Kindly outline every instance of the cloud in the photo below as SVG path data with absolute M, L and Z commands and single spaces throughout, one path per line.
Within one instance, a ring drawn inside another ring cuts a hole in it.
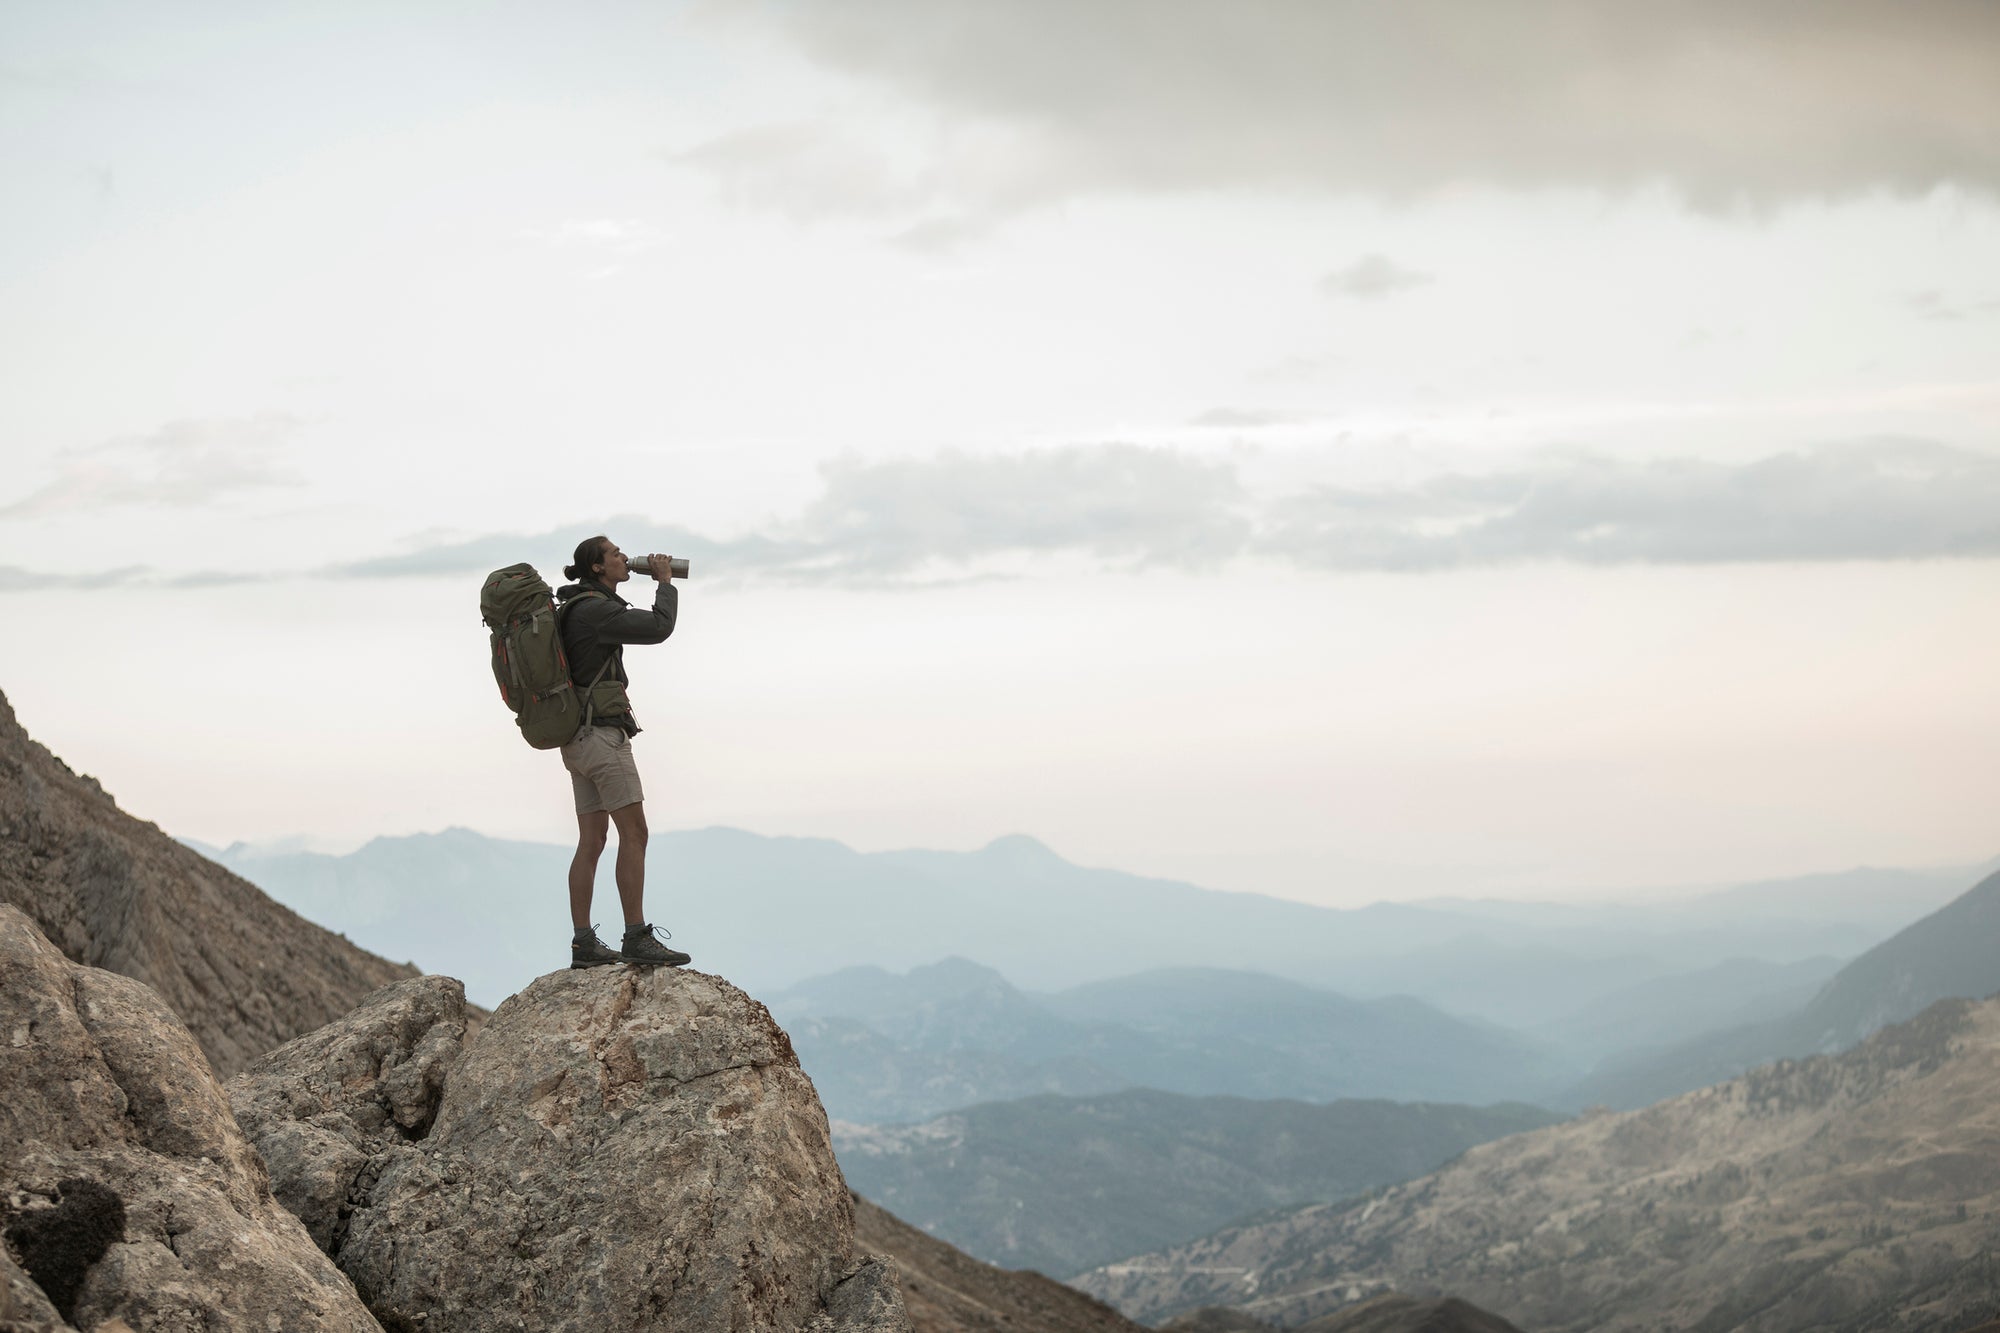
M 1979 0 L 1415 0 L 1262 0 L 1226 5 L 1203 0 L 848 0 L 761 10 L 791 44 L 828 69 L 891 90 L 931 125 L 937 146 L 922 170 L 893 171 L 824 127 L 755 132 L 688 158 L 721 170 L 738 198 L 806 215 L 902 201 L 929 209 L 1007 211 L 1089 192 L 1295 185 L 1400 197 L 1462 183 L 1619 189 L 1664 183 L 1702 207 L 1759 206 L 1882 190 L 1916 194 L 1951 183 L 1991 192 L 2000 182 L 2000 5 Z
M 1323 486 L 1263 500 L 1247 492 L 1233 462 L 1183 450 L 1107 443 L 979 457 L 955 453 L 875 462 L 847 459 L 823 467 L 824 488 L 802 511 L 759 532 L 721 539 L 633 514 L 605 516 L 535 533 L 501 533 L 423 545 L 408 552 L 289 574 L 168 573 L 132 567 L 81 579 L 0 566 L 0 593 L 42 588 L 199 587 L 275 578 L 387 579 L 471 575 L 526 559 L 553 579 L 582 537 L 606 531 L 628 551 L 662 551 L 689 558 L 703 586 L 745 584 L 887 588 L 927 586 L 1025 574 L 1041 561 L 1063 557 L 1121 570 L 1213 570 L 1240 558 L 1323 571 L 1427 571 L 1540 562 L 1597 565 L 2000 558 L 2000 457 L 1918 440 L 1869 438 L 1731 464 L 1683 458 L 1631 460 L 1582 451 L 1546 452 L 1491 471 L 1443 473 L 1391 489 Z
M 1629 461 L 1582 453 L 1548 454 L 1528 465 L 1482 474 L 1446 474 L 1398 491 L 1320 489 L 1281 501 L 1267 511 L 1258 550 L 1314 569 L 1427 570 L 1544 561 L 1600 565 L 2000 557 L 2000 458 L 1913 439 L 1874 439 L 1781 454 L 1738 465 L 1683 459 Z
M 522 559 L 562 566 L 578 540 L 605 530 L 627 551 L 655 550 L 690 557 L 697 573 L 781 583 L 886 585 L 913 584 L 975 576 L 981 563 L 1073 552 L 1127 567 L 1197 567 L 1241 551 L 1251 532 L 1234 468 L 1171 450 L 1112 444 L 1040 450 L 994 457 L 945 453 L 926 459 L 867 462 L 851 459 L 825 465 L 823 491 L 801 514 L 763 534 L 719 540 L 629 514 L 540 534 L 487 536 L 341 566 L 329 572 L 342 577 L 406 577 L 488 570 Z
M 279 413 L 249 418 L 173 422 L 148 435 L 123 437 L 58 454 L 56 476 L 19 500 L 0 506 L 0 519 L 36 517 L 122 505 L 190 507 L 208 504 L 237 492 L 303 484 L 283 455 L 300 422 Z
M 1042 450 L 1003 456 L 940 455 L 932 459 L 876 463 L 844 462 L 825 469 L 826 490 L 802 515 L 797 529 L 805 540 L 826 550 L 836 568 L 879 577 L 906 575 L 939 558 L 956 561 L 1020 553 L 1079 551 L 1120 563 L 1196 567 L 1240 550 L 1250 531 L 1249 518 L 1237 511 L 1243 497 L 1233 466 L 1166 449 L 1111 444 Z
M 1381 254 L 1369 254 L 1343 269 L 1327 274 L 1318 283 L 1319 291 L 1328 297 L 1364 300 L 1377 300 L 1423 286 L 1433 281 L 1433 275 L 1417 270 L 1403 268 Z

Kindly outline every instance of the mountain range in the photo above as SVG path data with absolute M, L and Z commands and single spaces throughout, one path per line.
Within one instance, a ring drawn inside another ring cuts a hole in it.
M 1200 1236 L 1254 1211 L 1303 1202 L 1344 1198 L 1424 1174 L 1478 1143 L 1557 1122 L 1554 1114 L 1521 1104 L 1487 1108 L 1349 1100 L 1324 1105 L 1237 1097 L 1188 1097 L 1149 1090 L 1129 1090 L 1098 1098 L 1041 1097 L 976 1106 L 912 1126 L 834 1125 L 834 1149 L 850 1184 L 926 1231 L 987 1262 L 1066 1276 L 1121 1257 Z
M 1652 1052 L 1640 1052 L 1607 1062 L 1588 1079 L 1556 1100 L 1565 1105 L 1602 1104 L 1627 1110 L 1724 1079 L 1777 1059 L 1841 1052 L 1887 1024 L 1910 1018 L 1942 998 L 1986 996 L 2000 990 L 2000 872 L 1986 878 L 1958 898 L 1845 965 L 1795 1011 L 1768 1020 L 1714 1032 Z
M 835 842 L 712 829 L 654 832 L 649 849 L 648 908 L 698 959 L 766 993 L 854 964 L 902 971 L 959 955 L 997 968 L 1024 990 L 1056 990 L 1162 968 L 1200 966 L 1265 973 L 1363 999 L 1409 994 L 1458 1015 L 1520 1029 L 1560 1021 L 1632 985 L 1746 958 L 1781 964 L 1819 957 L 1850 958 L 1955 896 L 1979 876 L 1973 870 L 1864 870 L 1749 886 L 1662 903 L 1557 904 L 1445 902 L 1336 909 L 1073 865 L 1027 836 L 1006 836 L 975 852 L 856 852 Z M 472 998 L 489 1006 L 562 959 L 568 933 L 564 888 L 570 848 L 452 831 L 379 839 L 343 856 L 245 846 L 202 850 L 295 910 L 391 957 L 421 956 L 465 979 Z M 599 901 L 614 903 L 606 870 Z
M 993 970 L 960 958 L 900 973 L 869 967 L 847 969 L 768 996 L 767 1003 L 787 1027 L 833 1116 L 863 1122 L 922 1119 L 953 1107 L 1043 1093 L 1092 1094 L 1139 1086 L 1202 1096 L 1226 1089 L 1244 1097 L 1286 1097 L 1320 1101 L 1356 1096 L 1403 1100 L 1494 1101 L 1527 1097 L 1559 1083 L 1568 1067 L 1541 1045 L 1496 1028 L 1451 1017 L 1421 1001 L 1405 998 L 1359 1001 L 1275 977 L 1209 968 L 1164 969 L 1037 996 L 1019 991 Z
M 1291 1210 L 1082 1274 L 1074 1283 L 1143 1321 L 1222 1303 L 1290 1327 L 1391 1289 L 1413 1297 L 1454 1292 L 1524 1328 L 1553 1333 L 1624 1333 L 1629 1330 L 1960 1330 L 1993 1314 L 2000 1281 L 2000 1001 L 1944 1000 L 1842 1055 L 1781 1062 L 1637 1112 L 1599 1114 L 1477 1146 L 1437 1172 L 1358 1199 Z

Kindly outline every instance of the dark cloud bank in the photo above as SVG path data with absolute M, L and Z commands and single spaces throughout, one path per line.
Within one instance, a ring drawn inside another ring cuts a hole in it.
M 1948 183 L 1991 192 L 2000 182 L 2000 4 L 1985 0 L 1291 0 L 1014 0 L 849 0 L 764 10 L 785 38 L 821 65 L 893 90 L 947 127 L 948 153 L 919 168 L 897 170 L 834 122 L 758 127 L 682 154 L 743 202 L 807 217 L 934 210 L 957 224 L 1099 190 L 1181 190 L 1246 185 L 1308 186 L 1402 196 L 1466 182 L 1513 188 L 1670 186 L 1702 208 L 1757 207 L 1878 190 L 1917 194 Z M 967 141 L 998 146 L 990 155 L 964 151 Z

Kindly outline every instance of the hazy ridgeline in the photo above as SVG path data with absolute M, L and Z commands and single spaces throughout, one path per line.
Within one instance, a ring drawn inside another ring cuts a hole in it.
M 1667 904 L 1573 906 L 1447 901 L 1338 910 L 1075 866 L 1027 837 L 1003 838 L 977 852 L 857 853 L 836 843 L 714 829 L 654 835 L 650 903 L 703 967 L 764 994 L 795 1035 L 837 1118 L 917 1120 L 953 1106 L 1038 1093 L 1094 1094 L 1137 1085 L 1187 1093 L 1328 1099 L 1341 1096 L 1566 1105 L 1603 1094 L 1592 1076 L 1714 1031 L 1764 1023 L 1797 1012 L 1840 965 L 1966 890 L 1980 871 L 1863 870 L 1741 887 Z M 344 857 L 235 847 L 212 854 L 289 906 L 375 951 L 464 978 L 470 999 L 490 1006 L 565 959 L 563 879 L 570 849 L 456 831 L 377 840 Z M 609 883 L 600 887 L 600 912 L 616 913 Z

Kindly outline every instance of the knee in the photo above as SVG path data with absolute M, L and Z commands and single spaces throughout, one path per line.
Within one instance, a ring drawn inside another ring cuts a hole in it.
M 621 846 L 628 846 L 636 850 L 644 850 L 649 839 L 649 830 L 644 821 L 639 820 L 620 832 Z
M 603 830 L 580 833 L 577 851 L 579 856 L 585 859 L 594 860 L 600 856 L 607 843 L 607 835 Z

